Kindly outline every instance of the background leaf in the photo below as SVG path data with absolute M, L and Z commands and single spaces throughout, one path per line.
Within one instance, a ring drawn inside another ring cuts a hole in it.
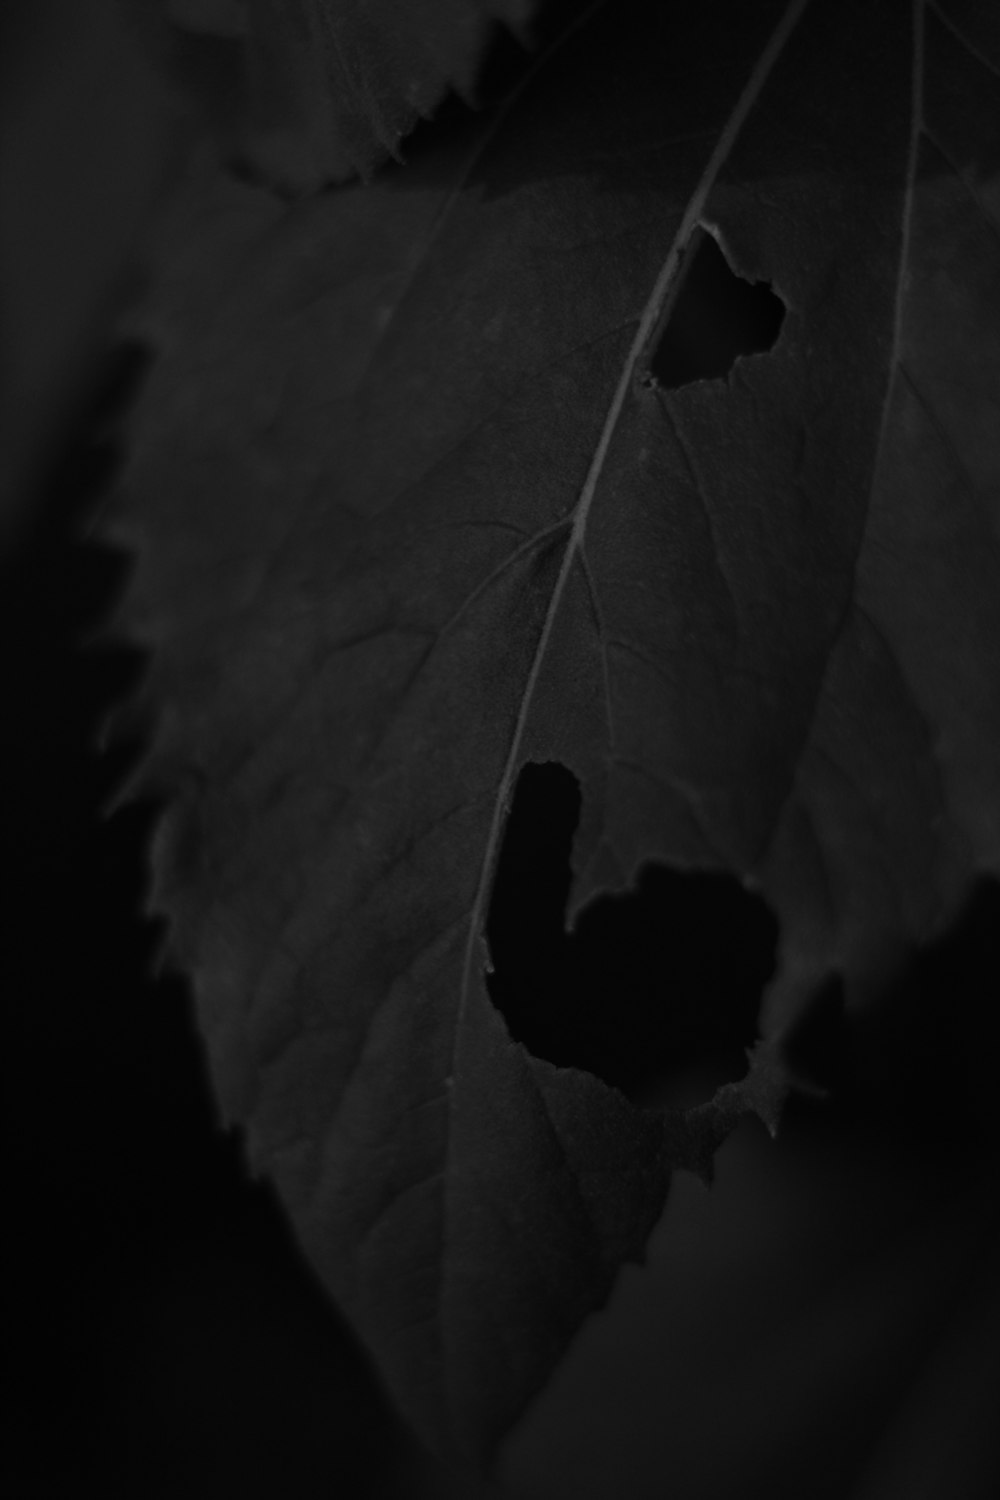
M 226 1116 L 245 1122 L 252 1161 L 274 1178 L 315 1266 L 361 1333 L 410 1422 L 440 1452 L 486 1459 L 628 1258 L 640 1259 L 675 1165 L 702 1169 L 741 1112 L 754 1107 L 773 1126 L 785 1087 L 781 1042 L 833 980 L 855 1011 L 955 916 L 976 872 L 997 872 L 1000 591 L 996 587 L 998 307 L 996 72 L 985 25 L 947 9 L 794 5 L 700 7 L 679 43 L 674 19 L 642 5 L 601 9 L 551 53 L 501 111 L 399 174 L 291 209 L 208 169 L 176 209 L 146 325 L 163 354 L 142 404 L 117 528 L 140 552 L 122 620 L 155 650 L 145 696 L 159 721 L 144 781 L 177 792 L 157 853 L 156 905 L 172 917 L 171 952 L 191 976 Z M 589 1072 L 553 1066 L 512 1041 L 486 993 L 483 935 L 493 871 L 519 770 L 532 760 L 565 764 L 583 791 L 568 915 L 635 880 L 644 862 L 728 871 L 765 896 L 780 920 L 779 961 L 748 1076 L 691 1111 L 642 1109 Z M 746 279 L 770 282 L 787 309 L 777 344 L 718 379 L 661 389 L 653 357 L 683 251 L 700 224 Z
M 400 141 L 453 90 L 469 102 L 476 99 L 480 69 L 496 22 L 502 22 L 526 45 L 530 39 L 529 19 L 537 6 L 533 0 L 367 0 L 170 0 L 165 14 L 184 34 L 214 42 L 214 61 L 221 64 L 227 47 L 233 95 L 226 118 L 234 147 L 269 181 L 298 194 L 357 174 L 366 177 L 389 156 L 398 156 Z M 160 39 L 173 54 L 175 70 L 197 91 L 204 92 L 204 69 L 211 66 L 213 48 L 190 41 L 186 47 Z M 221 73 L 216 70 L 211 85 L 218 95 Z
M 4 332 L 0 352 L 0 559 L 17 545 L 22 526 L 32 524 L 25 505 L 53 451 L 52 433 L 99 384 L 99 366 L 108 356 L 109 328 L 125 296 L 134 291 L 132 268 L 146 241 L 149 220 L 177 159 L 178 112 L 169 92 L 122 26 L 113 0 L 93 0 L 84 8 L 67 0 L 9 0 L 0 23 L 0 291 Z

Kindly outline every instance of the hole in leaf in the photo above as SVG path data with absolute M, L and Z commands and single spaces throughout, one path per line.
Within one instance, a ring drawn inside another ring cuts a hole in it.
M 665 310 L 665 322 L 649 366 L 652 377 L 662 388 L 671 389 L 699 380 L 725 377 L 740 357 L 769 351 L 777 340 L 786 311 L 784 303 L 767 282 L 749 282 L 733 271 L 713 234 L 697 226 L 684 251 L 673 294 Z
M 496 873 L 486 931 L 494 971 L 487 976 L 489 992 L 513 1036 L 532 1053 L 555 1064 L 589 1070 L 638 1104 L 688 1106 L 709 1098 L 718 1086 L 747 1073 L 745 1050 L 758 1038 L 757 1017 L 762 990 L 774 971 L 778 924 L 766 904 L 728 874 L 678 871 L 655 865 L 644 866 L 635 890 L 599 898 L 581 912 L 574 932 L 565 932 L 565 914 L 570 882 L 570 848 L 581 805 L 577 779 L 561 764 L 524 766 L 518 781 Z

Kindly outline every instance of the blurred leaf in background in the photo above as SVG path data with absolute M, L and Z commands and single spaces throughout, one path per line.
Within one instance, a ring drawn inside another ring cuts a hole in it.
M 60 436 L 93 389 L 111 354 L 113 314 L 135 285 L 142 231 L 175 163 L 190 118 L 159 79 L 124 26 L 114 0 L 6 0 L 0 25 L 0 552 L 13 545 L 30 491 L 41 479 Z

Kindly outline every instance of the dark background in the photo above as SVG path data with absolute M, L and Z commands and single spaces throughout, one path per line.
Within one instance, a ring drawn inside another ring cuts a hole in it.
M 129 288 L 131 255 L 183 129 L 139 56 L 112 23 L 110 7 L 52 4 L 9 15 L 0 146 L 0 438 L 0 854 L 6 874 L 0 934 L 7 1270 L 5 1493 L 20 1500 L 94 1492 L 143 1497 L 448 1497 L 493 1493 L 444 1472 L 400 1426 L 363 1354 L 303 1263 L 268 1188 L 247 1180 L 238 1140 L 218 1128 L 184 981 L 150 972 L 161 931 L 143 915 L 154 804 L 129 804 L 106 820 L 101 812 L 142 749 L 138 740 L 96 750 L 101 721 L 141 673 L 137 651 L 82 642 L 107 615 L 127 576 L 128 561 L 89 536 L 118 457 L 118 423 L 142 364 L 115 347 L 112 315 Z M 801 1041 L 803 1069 L 833 1069 L 839 1093 L 833 1104 L 797 1102 L 777 1144 L 748 1120 L 723 1149 L 711 1193 L 681 1173 L 643 1271 L 627 1269 L 608 1311 L 594 1319 L 507 1447 L 511 1496 L 708 1500 L 852 1496 L 852 1500 L 986 1500 L 1000 1489 L 994 1391 L 1000 1388 L 996 1088 L 991 1022 L 1000 986 L 998 888 L 983 885 L 954 935 L 927 952 L 863 1027 L 844 1028 L 834 1006 Z

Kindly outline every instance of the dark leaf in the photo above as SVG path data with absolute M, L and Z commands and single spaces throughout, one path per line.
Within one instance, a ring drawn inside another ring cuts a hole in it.
M 502 22 L 526 42 L 534 0 L 373 0 L 169 0 L 167 14 L 176 25 L 194 35 L 227 41 L 236 48 L 241 83 L 233 142 L 240 155 L 269 181 L 297 194 L 359 174 L 366 177 L 389 156 L 399 156 L 399 143 L 421 118 L 428 118 L 452 89 L 471 102 L 476 99 L 479 70 L 496 22 Z M 198 50 L 176 59 L 189 79 L 197 77 Z
M 315 1267 L 363 1337 L 411 1424 L 441 1453 L 486 1461 L 627 1259 L 639 1260 L 677 1165 L 709 1173 L 713 1150 L 747 1109 L 774 1126 L 789 1079 L 801 1017 L 833 989 L 853 1014 L 955 917 L 976 875 L 1000 870 L 1000 327 L 1000 110 L 987 7 L 796 3 L 691 7 L 608 4 L 571 29 L 502 109 L 375 183 L 289 208 L 207 166 L 173 210 L 144 327 L 162 355 L 141 406 L 115 528 L 139 554 L 121 623 L 154 650 L 146 692 L 159 723 L 143 779 L 176 799 L 156 848 L 154 905 L 171 916 L 170 954 L 190 974 L 225 1116 L 244 1124 L 254 1167 L 273 1176 Z M 512 1039 L 487 992 L 486 918 L 507 815 L 521 768 L 533 762 L 563 765 L 581 787 L 567 919 L 604 894 L 627 891 L 651 864 L 734 877 L 778 918 L 777 957 L 749 1073 L 692 1110 L 642 1108 L 589 1070 L 552 1064 Z M 663 386 L 657 360 L 682 294 L 678 272 L 696 235 L 711 235 L 732 276 L 780 300 L 783 315 L 750 337 L 721 338 L 720 373 Z

